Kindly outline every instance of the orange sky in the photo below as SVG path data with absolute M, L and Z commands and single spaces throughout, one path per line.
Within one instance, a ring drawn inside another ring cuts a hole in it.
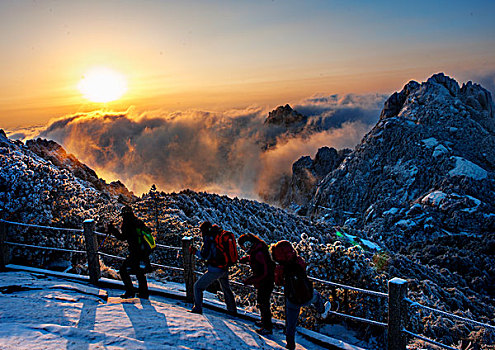
M 0 128 L 46 124 L 49 119 L 66 114 L 103 108 L 125 110 L 131 106 L 138 110 L 163 109 L 167 110 L 200 109 L 221 110 L 252 105 L 275 106 L 296 101 L 315 94 L 390 92 L 398 90 L 410 79 L 421 81 L 440 70 L 461 81 L 472 79 L 471 75 L 492 74 L 495 70 L 495 27 L 492 16 L 495 5 L 489 1 L 472 1 L 467 4 L 460 1 L 438 2 L 416 1 L 414 5 L 400 5 L 388 1 L 343 3 L 339 1 L 208 2 L 126 1 L 7 1 L 0 2 L 0 63 L 2 68 L 0 80 Z M 105 66 L 123 74 L 127 81 L 127 93 L 118 101 L 106 104 L 94 104 L 84 99 L 76 87 L 84 74 L 94 66 Z

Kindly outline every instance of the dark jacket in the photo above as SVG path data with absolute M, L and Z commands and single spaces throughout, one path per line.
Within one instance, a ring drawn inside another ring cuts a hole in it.
M 298 255 L 295 259 L 276 265 L 275 270 L 275 284 L 279 286 L 286 286 L 286 275 L 294 275 L 297 270 L 303 270 L 306 274 L 306 264 L 303 258 Z
M 244 263 L 248 262 L 252 270 L 253 275 L 248 278 L 243 283 L 247 285 L 252 285 L 256 288 L 259 288 L 260 284 L 273 284 L 274 278 L 274 273 L 275 265 L 270 256 L 267 244 L 263 242 L 258 242 L 253 245 L 249 251 L 248 250 L 249 255 L 241 258 L 240 262 Z
M 130 257 L 140 259 L 144 257 L 139 243 L 138 236 L 136 229 L 145 227 L 144 222 L 134 216 L 127 216 L 123 218 L 120 232 L 114 227 L 111 233 L 119 240 L 122 241 L 126 241 L 128 244 L 128 248 Z
M 313 285 L 306 273 L 306 264 L 303 258 L 297 256 L 296 258 L 277 265 L 275 272 L 275 284 L 284 286 L 284 296 L 290 301 L 295 304 L 302 305 L 310 301 L 313 295 Z

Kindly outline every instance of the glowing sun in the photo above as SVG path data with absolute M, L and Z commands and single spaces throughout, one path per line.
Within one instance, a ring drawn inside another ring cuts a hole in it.
M 86 73 L 78 84 L 78 88 L 85 98 L 93 102 L 104 103 L 114 101 L 120 98 L 127 90 L 127 85 L 124 76 L 113 70 L 103 67 L 98 67 L 90 70 Z

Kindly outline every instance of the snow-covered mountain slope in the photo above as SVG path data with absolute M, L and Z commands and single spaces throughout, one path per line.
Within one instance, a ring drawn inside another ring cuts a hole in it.
M 101 299 L 102 291 L 76 282 L 70 282 L 36 273 L 13 271 L 1 273 L 0 286 L 0 348 L 5 350 L 36 349 L 182 349 L 240 349 L 285 349 L 285 337 L 279 328 L 272 335 L 264 337 L 255 333 L 256 326 L 251 322 L 237 318 L 231 318 L 222 313 L 206 309 L 203 315 L 187 313 L 191 306 L 181 301 L 153 295 L 150 300 L 132 299 L 121 300 L 118 296 L 123 291 L 108 289 L 108 300 Z M 321 348 L 298 336 L 298 349 L 316 350 Z
M 123 203 L 128 203 L 137 198 L 119 181 L 115 181 L 108 184 L 102 179 L 98 177 L 95 171 L 79 161 L 73 154 L 67 154 L 65 150 L 57 143 L 53 141 L 38 138 L 34 140 L 27 140 L 26 145 L 30 150 L 39 156 L 51 162 L 60 169 L 67 169 L 75 176 L 84 181 L 88 182 L 101 192 L 116 198 Z
M 309 214 L 318 218 L 327 214 L 339 224 L 366 231 L 370 238 L 383 241 L 391 248 L 399 248 L 404 241 L 422 240 L 452 234 L 482 235 L 495 232 L 495 124 L 494 105 L 489 92 L 478 85 L 470 82 L 460 87 L 456 81 L 442 74 L 436 74 L 422 84 L 412 81 L 406 85 L 401 92 L 393 94 L 386 102 L 378 123 L 337 169 L 329 173 L 318 187 L 316 193 L 309 206 Z
M 4 132 L 0 129 L 0 209 L 2 209 L 4 218 L 27 223 L 51 223 L 61 227 L 81 227 L 83 221 L 88 218 L 98 219 L 107 208 L 117 205 L 117 196 L 112 196 L 95 188 L 92 183 L 78 177 L 66 166 L 60 167 L 36 154 L 21 142 L 8 139 Z

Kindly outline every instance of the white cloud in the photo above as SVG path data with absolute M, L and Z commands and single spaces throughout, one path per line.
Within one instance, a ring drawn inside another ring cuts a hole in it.
M 284 174 L 290 174 L 292 164 L 302 155 L 314 155 L 319 147 L 328 146 L 337 148 L 354 147 L 378 119 L 384 96 L 378 95 L 355 95 L 337 96 L 311 97 L 296 105 L 295 109 L 309 117 L 308 122 L 314 132 L 303 135 L 290 135 L 263 123 L 269 111 L 258 108 L 253 108 L 216 113 L 200 111 L 186 111 L 169 114 L 159 113 L 136 115 L 131 111 L 120 113 L 109 113 L 97 112 L 67 116 L 54 121 L 41 133 L 41 137 L 52 139 L 62 144 L 67 151 L 74 154 L 82 161 L 97 171 L 99 175 L 109 180 L 119 179 L 137 193 L 146 192 L 154 182 L 163 191 L 176 191 L 187 188 L 252 198 L 257 198 L 260 191 L 271 190 L 265 185 L 275 182 Z M 278 145 L 265 151 L 263 146 L 275 137 Z

